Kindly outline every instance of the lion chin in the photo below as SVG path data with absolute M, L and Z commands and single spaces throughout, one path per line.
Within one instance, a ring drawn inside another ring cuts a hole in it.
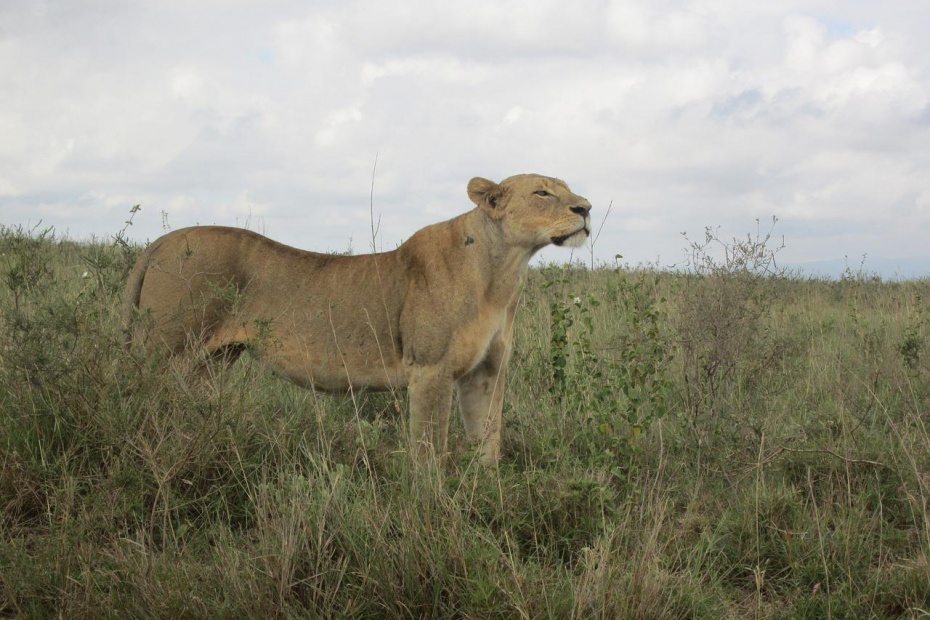
M 467 193 L 475 207 L 455 218 L 420 229 L 394 251 L 345 257 L 291 248 L 249 230 L 211 226 L 184 228 L 164 235 L 146 247 L 130 274 L 124 293 L 124 325 L 128 343 L 171 357 L 186 358 L 206 381 L 213 375 L 210 365 L 230 365 L 245 349 L 278 375 L 309 388 L 343 394 L 352 389 L 408 390 L 410 447 L 417 463 L 445 456 L 454 391 L 467 439 L 476 445 L 483 462 L 493 464 L 499 459 L 503 395 L 512 342 L 514 316 L 530 260 L 542 240 L 564 247 L 580 247 L 590 235 L 590 203 L 557 178 L 525 173 L 497 183 L 477 176 L 467 184 Z M 552 230 L 572 231 L 552 237 Z
M 577 248 L 582 246 L 590 236 L 590 229 L 586 226 L 572 233 L 552 238 L 551 240 L 554 245 L 561 247 Z

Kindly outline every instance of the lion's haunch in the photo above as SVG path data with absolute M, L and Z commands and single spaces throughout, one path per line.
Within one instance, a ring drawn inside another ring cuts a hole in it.
M 510 177 L 499 184 L 477 177 L 468 183 L 468 195 L 477 207 L 455 218 L 421 229 L 394 251 L 360 256 L 335 256 L 294 249 L 247 230 L 223 227 L 194 227 L 173 231 L 156 240 L 143 253 L 129 276 L 125 292 L 125 317 L 128 340 L 175 355 L 195 356 L 201 371 L 214 360 L 229 364 L 246 348 L 276 373 L 306 387 L 341 393 L 352 387 L 409 389 L 411 442 L 419 456 L 445 453 L 453 393 L 456 388 L 467 437 L 478 444 L 484 462 L 494 463 L 499 456 L 503 388 L 518 294 L 533 254 L 550 243 L 577 248 L 590 236 L 590 203 L 557 179 L 529 174 Z

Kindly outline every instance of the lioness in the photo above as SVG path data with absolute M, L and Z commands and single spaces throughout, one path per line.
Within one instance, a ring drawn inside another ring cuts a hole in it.
M 497 182 L 473 177 L 466 189 L 476 208 L 455 218 L 423 228 L 393 251 L 359 256 L 338 256 L 298 250 L 244 229 L 210 226 L 185 228 L 165 234 L 146 249 L 131 272 L 125 291 L 127 337 L 173 354 L 197 352 L 209 360 L 233 361 L 246 347 L 271 370 L 301 385 L 330 392 L 345 392 L 354 386 L 372 389 L 408 388 L 410 406 L 409 438 L 418 457 L 445 453 L 454 385 L 468 439 L 479 444 L 482 461 L 493 464 L 499 457 L 503 392 L 517 298 L 532 256 L 545 245 L 580 247 L 590 234 L 590 203 L 558 179 L 526 173 Z M 139 310 L 151 315 L 150 330 L 131 329 Z

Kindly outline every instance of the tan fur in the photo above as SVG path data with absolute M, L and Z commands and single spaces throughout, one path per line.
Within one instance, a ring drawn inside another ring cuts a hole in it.
M 335 256 L 294 249 L 247 230 L 222 227 L 193 227 L 170 232 L 152 243 L 142 254 L 129 277 L 125 293 L 127 330 L 138 312 L 152 315 L 149 330 L 131 329 L 130 339 L 176 354 L 199 350 L 211 357 L 232 361 L 245 347 L 273 371 L 301 385 L 330 392 L 346 392 L 351 386 L 373 389 L 408 388 L 410 405 L 410 437 L 421 459 L 432 450 L 445 454 L 454 386 L 468 438 L 479 443 L 483 461 L 493 464 L 499 456 L 503 388 L 518 294 L 533 254 L 550 243 L 580 247 L 590 234 L 589 201 L 572 193 L 562 180 L 535 175 L 518 175 L 497 183 L 476 177 L 468 183 L 468 195 L 477 207 L 453 219 L 423 228 L 394 251 L 360 256 Z

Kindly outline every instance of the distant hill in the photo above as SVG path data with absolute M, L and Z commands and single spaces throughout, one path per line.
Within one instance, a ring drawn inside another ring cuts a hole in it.
M 885 280 L 905 280 L 930 278 L 930 256 L 903 258 L 891 258 L 867 256 L 863 257 L 849 257 L 801 263 L 793 263 L 784 265 L 791 269 L 799 271 L 805 275 L 818 276 L 830 278 L 840 278 L 846 273 L 878 276 Z

